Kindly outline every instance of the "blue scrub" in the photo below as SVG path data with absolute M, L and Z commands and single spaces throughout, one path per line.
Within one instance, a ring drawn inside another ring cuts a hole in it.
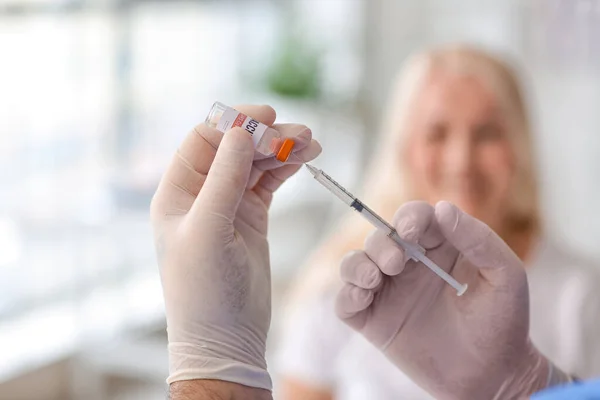
M 569 385 L 552 388 L 537 393 L 532 396 L 530 400 L 600 400 L 600 380 L 595 380 L 593 381 L 581 382 Z

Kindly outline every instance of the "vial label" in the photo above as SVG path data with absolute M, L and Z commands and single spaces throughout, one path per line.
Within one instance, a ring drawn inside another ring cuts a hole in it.
M 251 134 L 255 148 L 257 146 L 263 135 L 268 127 L 252 118 L 232 108 L 228 107 L 223 113 L 218 122 L 216 128 L 223 133 L 235 127 L 241 127 Z

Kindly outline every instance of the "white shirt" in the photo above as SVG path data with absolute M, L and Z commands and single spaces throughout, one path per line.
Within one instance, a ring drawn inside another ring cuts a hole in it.
M 292 377 L 315 387 L 332 390 L 335 400 L 394 399 L 420 400 L 433 399 L 386 359 L 384 355 L 359 334 L 351 330 L 336 317 L 333 310 L 334 293 L 325 293 L 302 305 L 284 331 L 275 367 L 278 375 Z M 600 375 L 600 270 L 558 249 L 543 239 L 532 254 L 527 270 L 530 292 L 530 335 L 537 348 L 564 371 L 582 378 Z

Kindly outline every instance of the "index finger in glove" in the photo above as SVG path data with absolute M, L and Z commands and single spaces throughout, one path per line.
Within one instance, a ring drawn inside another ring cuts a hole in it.
M 365 241 L 365 251 L 369 258 L 373 260 L 381 272 L 385 273 L 386 275 L 393 276 L 401 273 L 404 268 L 406 262 L 404 250 L 383 232 L 379 230 L 375 230 L 368 235 Z
M 399 237 L 407 242 L 417 244 L 427 249 L 439 246 L 443 240 L 443 237 L 435 225 L 434 210 L 428 203 L 421 201 L 413 201 L 405 204 L 398 209 L 393 219 L 393 224 Z M 374 231 L 367 239 L 365 243 L 365 250 L 370 258 L 374 261 L 383 272 L 388 275 L 396 275 L 402 272 L 407 261 L 408 261 L 406 252 L 400 245 L 380 231 Z
M 424 201 L 412 201 L 404 204 L 397 210 L 393 218 L 392 223 L 401 239 L 412 243 L 417 244 L 427 250 L 440 246 L 445 239 L 440 231 L 435 218 L 435 209 L 428 203 Z

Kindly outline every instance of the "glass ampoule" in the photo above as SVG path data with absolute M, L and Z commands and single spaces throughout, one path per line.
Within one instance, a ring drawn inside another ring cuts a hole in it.
M 260 153 L 267 156 L 275 155 L 278 160 L 282 162 L 287 161 L 293 149 L 295 143 L 293 139 L 282 137 L 278 131 L 220 102 L 215 102 L 212 107 L 205 121 L 207 125 L 224 133 L 235 127 L 241 127 L 247 131 L 252 137 L 255 149 Z

